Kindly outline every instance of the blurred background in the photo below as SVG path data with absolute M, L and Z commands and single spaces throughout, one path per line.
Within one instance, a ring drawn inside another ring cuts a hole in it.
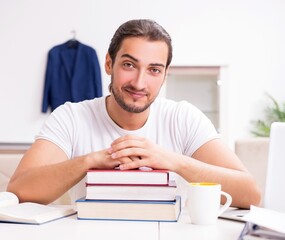
M 73 38 L 75 33 L 76 40 L 95 49 L 101 66 L 103 94 L 107 96 L 110 79 L 104 72 L 104 60 L 112 35 L 119 25 L 130 19 L 147 18 L 155 20 L 169 32 L 173 40 L 173 59 L 169 75 L 161 95 L 178 100 L 187 100 L 196 105 L 210 117 L 225 141 L 233 148 L 236 139 L 251 137 L 252 121 L 262 117 L 264 109 L 268 103 L 267 92 L 281 103 L 285 98 L 285 1 L 281 0 L 138 0 L 106 0 L 102 1 L 90 0 L 41 0 L 0 0 L 0 143 L 31 143 L 50 112 L 42 114 L 41 110 L 48 51 L 56 45 L 61 44 Z

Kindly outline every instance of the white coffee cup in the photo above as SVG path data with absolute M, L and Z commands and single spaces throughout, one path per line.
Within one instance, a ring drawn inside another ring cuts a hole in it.
M 231 205 L 232 201 L 232 197 L 228 193 L 221 191 L 221 184 L 215 183 L 200 182 L 198 183 L 189 183 L 188 188 L 188 193 L 186 203 L 186 207 L 190 217 L 191 223 L 195 224 L 204 225 L 208 225 L 215 224 L 219 215 L 220 215 Z M 223 205 L 220 204 L 222 195 L 226 196 L 226 203 Z

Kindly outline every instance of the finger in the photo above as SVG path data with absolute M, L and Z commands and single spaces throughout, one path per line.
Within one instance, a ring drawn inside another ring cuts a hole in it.
M 122 142 L 130 140 L 133 140 L 140 141 L 144 138 L 133 135 L 126 135 L 124 136 L 123 136 L 113 141 L 114 142 L 110 145 L 114 145 L 119 143 Z
M 109 162 L 110 163 L 106 165 L 109 165 L 106 167 L 110 168 L 114 168 L 118 167 L 122 164 L 128 163 L 133 161 L 138 159 L 136 158 L 132 159 L 128 157 L 121 157 L 123 158 L 113 160 Z
M 121 164 L 119 160 L 118 162 L 117 160 L 115 161 L 111 161 L 103 165 L 98 167 L 98 169 L 107 169 L 105 168 L 109 169 L 113 169 L 117 167 Z
M 119 166 L 120 170 L 136 169 L 142 167 L 148 167 L 147 165 L 147 161 L 143 160 L 136 160 L 138 161 L 134 161 L 127 163 L 122 164 Z
M 127 140 L 114 144 L 112 144 L 110 150 L 111 148 L 111 152 L 109 149 L 109 153 L 111 153 L 125 149 L 130 148 L 143 148 L 143 143 L 142 141 L 134 140 Z
M 143 158 L 141 157 L 145 156 L 145 150 L 141 148 L 125 148 L 127 149 L 123 149 L 112 153 L 111 156 L 112 159 L 117 159 L 127 157 L 134 157 Z
M 129 158 L 133 161 L 137 161 L 143 159 L 139 156 L 130 156 Z
M 129 157 L 122 157 L 118 159 L 116 159 L 119 163 L 120 164 L 128 163 L 133 161 L 136 160 Z

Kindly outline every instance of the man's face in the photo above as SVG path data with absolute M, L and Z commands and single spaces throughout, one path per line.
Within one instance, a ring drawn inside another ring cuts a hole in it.
M 115 61 L 112 66 L 111 58 L 107 55 L 105 67 L 108 74 L 111 75 L 111 93 L 120 107 L 129 112 L 134 113 L 139 113 L 145 111 L 151 104 L 157 96 L 161 87 L 164 82 L 166 73 L 166 65 L 168 54 L 168 49 L 167 44 L 161 41 L 149 41 L 144 38 L 131 37 L 124 40 L 120 49 L 117 54 Z

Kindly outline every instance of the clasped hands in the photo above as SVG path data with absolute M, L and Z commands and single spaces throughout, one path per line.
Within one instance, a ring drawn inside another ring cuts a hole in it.
M 107 154 L 109 154 L 109 160 L 112 162 L 122 170 L 134 169 L 142 167 L 149 167 L 155 169 L 166 169 L 171 170 L 175 161 L 172 160 L 178 155 L 172 152 L 166 151 L 156 144 L 152 143 L 145 138 L 132 135 L 126 135 L 115 140 L 107 150 Z

